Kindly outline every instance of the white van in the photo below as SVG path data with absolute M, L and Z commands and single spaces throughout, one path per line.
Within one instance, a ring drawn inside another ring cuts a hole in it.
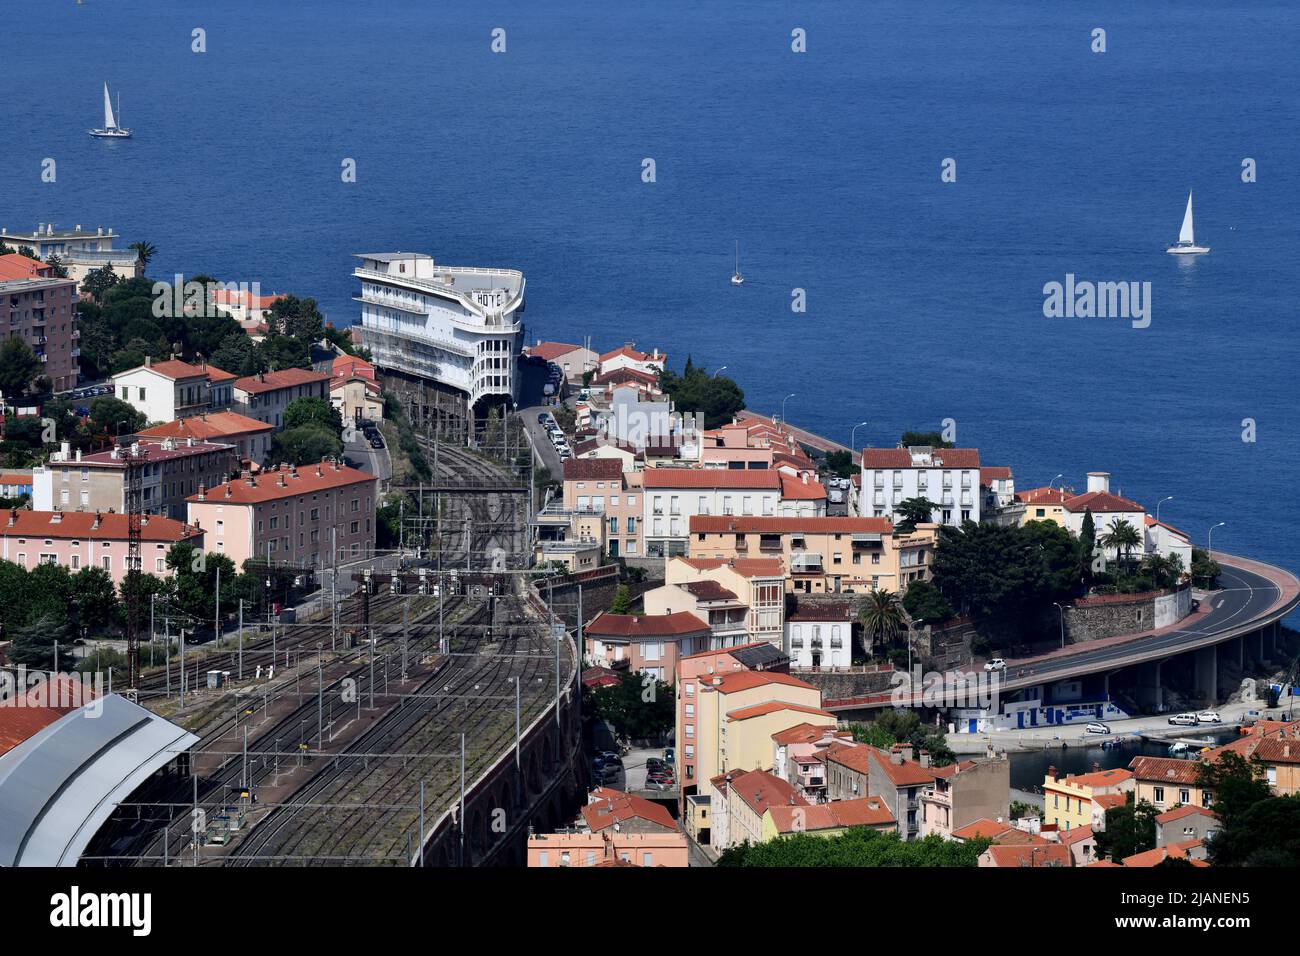
M 1181 713 L 1169 717 L 1168 722 L 1171 725 L 1190 726 L 1200 724 L 1197 715 L 1193 713 Z

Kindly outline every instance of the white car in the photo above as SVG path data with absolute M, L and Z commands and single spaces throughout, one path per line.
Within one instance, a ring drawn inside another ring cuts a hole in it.
M 1171 725 L 1188 726 L 1197 725 L 1199 722 L 1197 715 L 1193 713 L 1179 713 L 1168 718 L 1168 723 Z
M 1222 718 L 1217 712 L 1211 711 L 1207 711 L 1196 714 L 1197 720 L 1202 723 L 1218 723 L 1222 722 Z
M 1006 664 L 1004 660 L 1000 658 L 994 658 L 984 664 L 984 671 L 989 672 L 1004 671 L 1006 668 Z

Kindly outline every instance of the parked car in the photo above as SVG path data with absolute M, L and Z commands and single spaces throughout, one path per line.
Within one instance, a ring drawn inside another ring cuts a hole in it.
M 621 767 L 623 764 L 621 757 L 618 753 L 611 751 L 601 751 L 598 755 L 606 764 L 610 764 Z
M 1198 722 L 1205 723 L 1218 723 L 1222 722 L 1222 718 L 1216 711 L 1205 711 L 1196 714 Z
M 675 781 L 669 778 L 654 780 L 648 780 L 646 784 L 646 789 L 661 791 L 667 791 L 676 789 L 676 785 Z
M 670 765 L 675 764 L 675 749 L 671 747 L 664 749 L 663 756 L 664 761 Z
M 991 672 L 1004 671 L 1006 668 L 1006 663 L 1004 659 L 999 658 L 995 658 L 988 661 L 984 666 L 984 670 L 987 672 Z
M 1193 713 L 1179 713 L 1168 718 L 1169 725 L 1177 725 L 1186 726 L 1197 725 L 1199 722 L 1197 715 Z
M 546 424 L 549 417 L 546 413 L 540 413 L 537 419 L 538 423 L 544 425 Z
M 376 449 L 380 449 L 384 448 L 384 443 L 380 437 L 377 434 L 370 438 L 369 442 L 372 448 Z
M 1108 734 L 1112 733 L 1111 728 L 1106 724 L 1102 722 L 1089 722 L 1085 728 L 1085 733 L 1090 734 Z

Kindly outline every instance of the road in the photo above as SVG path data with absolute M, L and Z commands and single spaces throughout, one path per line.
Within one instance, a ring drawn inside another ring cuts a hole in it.
M 543 467 L 547 469 L 554 478 L 561 478 L 563 474 L 563 466 L 546 430 L 538 421 L 538 416 L 544 413 L 549 414 L 553 409 L 538 405 L 520 409 L 519 414 L 524 424 L 531 442 Z
M 355 462 L 357 467 L 380 478 L 380 491 L 386 488 L 392 477 L 392 462 L 386 442 L 384 447 L 377 449 L 371 447 L 363 432 L 358 429 L 352 432 L 352 441 L 347 441 L 345 432 L 344 455 L 349 462 Z

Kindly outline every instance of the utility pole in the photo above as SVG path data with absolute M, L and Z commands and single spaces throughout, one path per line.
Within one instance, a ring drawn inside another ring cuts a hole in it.
M 185 666 L 184 662 L 185 642 L 185 632 L 183 627 L 180 632 L 179 643 L 179 657 L 180 703 L 180 707 L 183 709 L 185 705 Z
M 215 583 L 214 622 L 214 639 L 218 648 L 220 648 L 222 639 L 222 631 L 220 621 L 220 597 L 221 567 L 219 563 L 216 568 Z
M 240 598 L 238 611 L 239 615 L 238 636 L 238 680 L 243 681 L 243 654 L 244 640 L 243 609 L 244 599 Z

